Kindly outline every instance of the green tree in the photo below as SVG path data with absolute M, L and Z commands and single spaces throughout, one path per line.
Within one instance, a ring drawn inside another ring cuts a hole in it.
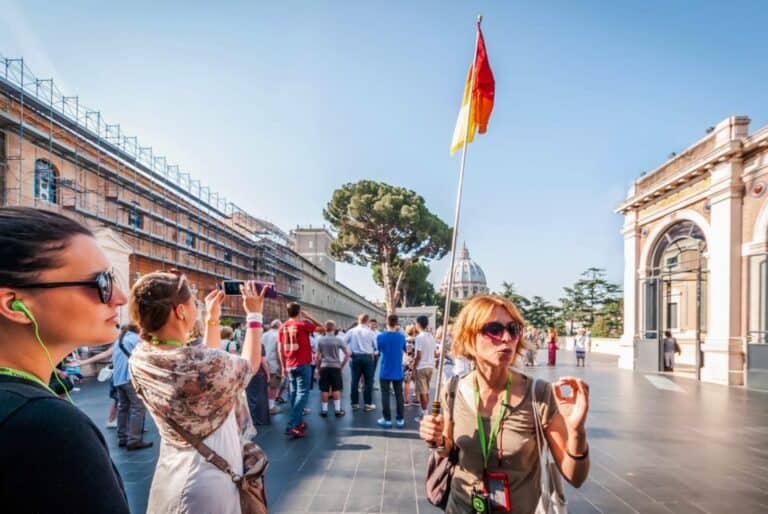
M 404 279 L 401 284 L 400 293 L 400 307 L 406 307 L 410 305 L 433 305 L 436 300 L 434 286 L 427 278 L 431 271 L 430 267 L 423 262 L 417 261 L 410 265 L 407 270 Z M 375 264 L 372 266 L 373 272 L 373 277 L 376 284 L 383 287 L 384 283 L 383 281 L 382 268 L 380 264 Z M 392 268 L 395 272 L 399 272 L 401 262 L 398 258 Z
M 498 294 L 513 303 L 518 309 L 523 317 L 527 320 L 528 318 L 527 312 L 531 302 L 524 296 L 516 291 L 514 284 L 515 283 L 503 281 L 502 284 L 502 291 Z
M 332 257 L 344 262 L 367 266 L 380 265 L 382 282 L 387 310 L 390 314 L 395 311 L 402 293 L 402 285 L 409 267 L 414 263 L 443 257 L 450 248 L 451 228 L 437 216 L 427 209 L 424 199 L 412 190 L 370 180 L 362 180 L 355 183 L 348 183 L 335 190 L 323 213 L 325 218 L 332 226 L 336 233 L 336 238 L 329 247 Z
M 576 321 L 589 327 L 593 326 L 597 317 L 610 305 L 620 300 L 621 290 L 619 285 L 608 282 L 605 277 L 605 269 L 592 267 L 581 273 L 582 278 L 576 281 L 572 287 L 564 287 L 565 297 L 560 299 L 562 312 L 564 321 Z M 615 307 L 611 307 L 611 312 L 615 313 Z
M 526 321 L 535 327 L 542 328 L 556 326 L 559 316 L 560 309 L 556 306 L 549 303 L 543 298 L 539 296 L 532 296 L 527 310 Z
M 436 302 L 437 310 L 436 322 L 437 326 L 442 326 L 446 300 L 445 295 L 438 293 L 435 297 Z M 458 315 L 462 307 L 461 303 L 457 301 L 452 299 L 451 303 L 449 320 L 455 319 Z

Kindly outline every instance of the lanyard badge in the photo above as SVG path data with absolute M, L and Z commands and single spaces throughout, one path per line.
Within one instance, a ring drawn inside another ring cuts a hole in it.
M 475 491 L 472 497 L 473 507 L 476 513 L 490 512 L 491 505 L 495 511 L 509 512 L 511 508 L 509 483 L 507 475 L 504 471 L 492 472 L 487 470 L 488 459 L 497 439 L 501 441 L 499 433 L 504 413 L 504 405 L 508 404 L 511 386 L 511 376 L 508 375 L 503 406 L 499 410 L 495 420 L 491 419 L 491 427 L 490 438 L 486 440 L 485 428 L 480 413 L 480 399 L 478 382 L 475 379 L 475 399 L 477 410 L 477 418 L 478 434 L 483 458 L 484 470 L 483 479 L 484 491 Z M 498 455 L 500 467 L 502 454 L 499 449 Z

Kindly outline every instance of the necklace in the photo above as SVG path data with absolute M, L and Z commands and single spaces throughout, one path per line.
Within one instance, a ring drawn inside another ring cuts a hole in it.
M 171 346 L 180 347 L 184 346 L 180 341 L 176 340 L 161 340 L 156 337 L 153 336 L 149 342 L 154 345 L 167 345 Z
M 25 371 L 12 368 L 0 367 L 0 375 L 8 376 L 25 379 L 31 381 L 40 385 L 53 394 L 55 394 L 51 388 L 40 379 L 36 376 L 30 373 Z

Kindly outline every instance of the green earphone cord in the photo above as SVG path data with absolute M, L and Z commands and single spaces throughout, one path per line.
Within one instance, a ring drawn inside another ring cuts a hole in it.
M 28 309 L 24 314 L 29 314 L 29 318 L 33 325 L 35 336 L 37 341 L 42 347 L 45 353 L 49 363 L 52 369 L 52 373 L 62 388 L 69 402 L 74 405 L 75 403 L 69 393 L 66 386 L 61 380 L 56 370 L 49 352 L 40 335 L 39 334 L 39 326 L 35 318 Z

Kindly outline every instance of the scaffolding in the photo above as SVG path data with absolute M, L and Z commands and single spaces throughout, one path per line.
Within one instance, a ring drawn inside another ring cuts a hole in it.
M 281 294 L 289 298 L 298 298 L 302 279 L 300 263 L 290 247 L 290 237 L 270 222 L 254 217 L 148 146 L 143 146 L 137 137 L 125 134 L 120 125 L 107 123 L 99 110 L 89 108 L 76 96 L 64 96 L 52 79 L 38 79 L 21 58 L 8 58 L 0 54 L 0 205 L 29 205 L 68 212 L 81 220 L 100 223 L 116 230 L 132 248 L 130 283 L 148 270 L 174 267 L 199 275 L 200 289 L 212 287 L 214 281 L 225 279 L 269 278 L 276 283 Z M 45 195 L 37 166 L 48 167 Z

